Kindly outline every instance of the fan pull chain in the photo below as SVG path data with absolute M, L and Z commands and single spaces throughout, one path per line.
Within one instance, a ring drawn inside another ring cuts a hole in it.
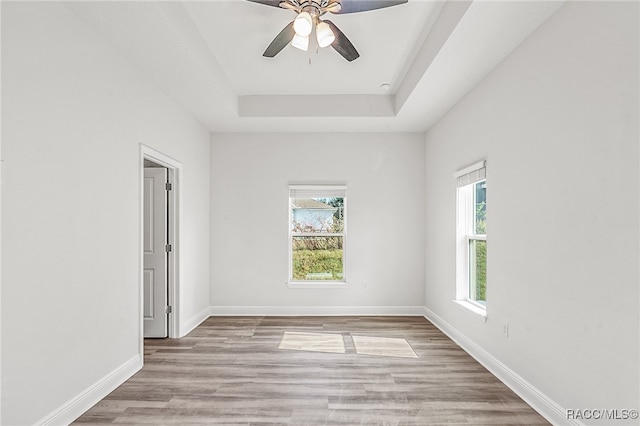
M 319 46 L 316 42 L 316 55 L 319 54 Z M 311 67 L 312 64 L 311 55 L 309 55 L 308 62 Z

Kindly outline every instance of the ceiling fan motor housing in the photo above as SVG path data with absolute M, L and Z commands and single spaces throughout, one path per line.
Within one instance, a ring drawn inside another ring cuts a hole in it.
M 306 11 L 313 17 L 314 21 L 323 13 L 321 8 L 323 8 L 322 3 L 325 3 L 326 1 L 319 2 L 311 0 L 300 3 L 300 7 L 301 11 L 305 12 Z

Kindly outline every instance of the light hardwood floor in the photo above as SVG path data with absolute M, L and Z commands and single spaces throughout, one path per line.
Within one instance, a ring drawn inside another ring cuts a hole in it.
M 143 369 L 78 419 L 76 423 L 177 424 L 225 424 L 254 425 L 277 424 L 305 425 L 330 424 L 355 425 L 540 425 L 548 423 L 509 389 L 424 318 L 416 317 L 211 317 L 183 339 L 145 340 L 145 361 Z M 297 333 L 342 334 L 345 353 L 308 351 L 303 347 L 293 349 L 279 349 L 284 332 Z M 418 357 L 357 354 L 351 335 L 360 336 L 405 339 Z

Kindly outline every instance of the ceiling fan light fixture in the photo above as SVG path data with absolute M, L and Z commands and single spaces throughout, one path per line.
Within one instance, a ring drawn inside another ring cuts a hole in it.
M 335 41 L 335 35 L 328 24 L 324 22 L 319 22 L 316 28 L 316 33 L 318 45 L 323 48 L 328 46 Z
M 296 48 L 301 50 L 306 51 L 308 50 L 309 42 L 309 36 L 302 36 L 296 33 L 293 38 L 291 42 L 291 45 Z
M 311 16 L 307 11 L 303 11 L 295 18 L 294 23 L 294 29 L 297 35 L 302 36 L 308 36 L 311 34 L 313 25 L 313 20 Z

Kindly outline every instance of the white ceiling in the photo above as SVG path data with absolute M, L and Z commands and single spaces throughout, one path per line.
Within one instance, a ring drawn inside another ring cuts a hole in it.
M 303 52 L 288 46 L 274 58 L 265 58 L 261 54 L 271 41 L 295 16 L 294 12 L 241 0 L 164 2 L 129 2 L 87 1 L 65 3 L 73 12 L 91 26 L 166 93 L 213 132 L 306 131 L 390 132 L 395 131 L 423 132 L 470 90 L 543 22 L 562 5 L 562 1 L 490 0 L 460 1 L 409 0 L 407 4 L 361 13 L 328 16 L 351 40 L 361 56 L 350 64 L 331 48 Z M 381 90 L 380 83 L 391 83 L 391 91 Z

